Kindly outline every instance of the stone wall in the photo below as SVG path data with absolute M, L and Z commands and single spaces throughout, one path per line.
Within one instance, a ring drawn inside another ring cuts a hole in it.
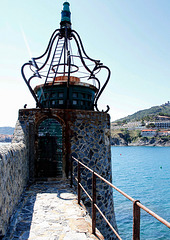
M 110 118 L 108 114 L 100 112 L 90 112 L 86 114 L 78 114 L 76 119 L 73 124 L 71 124 L 72 133 L 71 142 L 71 149 L 72 155 L 76 158 L 81 161 L 93 170 L 112 183 L 111 157 L 110 140 Z M 117 229 L 115 218 L 114 210 L 113 197 L 113 191 L 111 187 L 106 184 L 98 178 L 96 180 L 96 186 L 97 196 L 96 203 L 115 229 Z M 105 239 L 117 239 L 99 213 L 97 211 L 97 219 L 96 223 L 99 230 L 104 235 Z M 92 196 L 92 173 L 81 166 L 81 183 L 88 193 Z M 85 205 L 91 214 L 91 202 L 87 196 L 82 191 L 82 198 Z M 78 163 L 74 162 L 74 173 L 77 177 L 77 164 Z
M 110 131 L 110 117 L 107 113 L 81 110 L 57 109 L 23 109 L 19 111 L 19 118 L 20 122 L 27 122 L 28 125 L 32 124 L 32 131 L 29 130 L 29 141 L 32 146 L 29 151 L 32 151 L 31 157 L 34 153 L 36 157 L 37 141 L 37 130 L 40 123 L 47 118 L 54 118 L 61 123 L 63 130 L 63 172 L 65 171 L 64 177 L 68 175 L 68 171 L 71 158 L 69 157 L 73 155 L 109 181 L 112 182 L 111 158 Z M 115 219 L 113 199 L 113 192 L 111 188 L 100 180 L 97 178 L 97 204 L 101 209 L 113 226 L 117 229 Z M 114 235 L 103 219 L 98 213 L 97 227 L 105 237 L 105 239 L 115 239 Z M 91 196 L 92 184 L 92 174 L 86 171 L 82 171 L 82 184 Z M 30 171 L 30 175 L 34 181 L 35 174 L 34 167 L 35 160 L 33 157 L 29 159 Z M 82 198 L 89 212 L 91 212 L 91 203 L 87 197 L 82 193 Z M 77 174 L 77 169 L 75 164 L 74 169 L 75 174 Z
M 27 131 L 27 125 L 23 125 L 19 122 L 17 122 L 12 143 L 0 146 L 0 238 L 5 234 L 11 217 L 24 189 L 27 184 L 29 176 L 28 165 L 28 161 L 27 138 L 28 140 Z

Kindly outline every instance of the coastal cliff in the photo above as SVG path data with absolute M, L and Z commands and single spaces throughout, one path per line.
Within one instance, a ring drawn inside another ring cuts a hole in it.
M 119 133 L 113 134 L 112 132 L 111 141 L 111 145 L 114 146 L 168 146 L 169 148 L 170 144 L 170 138 L 169 136 L 165 137 L 164 136 L 160 137 L 142 137 L 140 136 L 132 137 L 132 132 L 130 133 L 126 131 L 126 133 Z M 133 130 L 133 134 L 135 135 L 135 133 Z

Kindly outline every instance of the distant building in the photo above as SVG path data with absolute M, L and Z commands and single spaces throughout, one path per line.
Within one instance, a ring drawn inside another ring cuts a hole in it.
M 0 142 L 11 142 L 12 140 L 13 135 L 1 134 L 0 135 Z
M 145 129 L 141 131 L 141 136 L 144 137 L 153 137 L 157 135 L 157 130 L 149 129 Z
M 168 105 L 170 105 L 170 101 L 169 100 L 166 104 L 165 102 L 165 106 Z
M 159 122 L 154 122 L 155 126 L 155 127 L 159 129 L 159 128 L 163 129 L 161 128 L 165 129 L 169 129 L 170 127 L 170 121 L 163 121 Z
M 169 101 L 166 103 L 161 105 L 161 106 L 165 106 L 170 105 L 170 101 Z
M 159 131 L 158 134 L 158 136 L 170 136 L 170 131 Z

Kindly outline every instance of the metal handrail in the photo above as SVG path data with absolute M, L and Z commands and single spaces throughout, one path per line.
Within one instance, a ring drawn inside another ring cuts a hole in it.
M 96 202 L 96 177 L 100 178 L 100 179 L 113 188 L 124 196 L 128 199 L 133 202 L 133 240 L 140 240 L 140 209 L 142 209 L 145 211 L 169 228 L 170 228 L 170 222 L 167 221 L 146 207 L 142 204 L 141 204 L 139 200 L 136 200 L 115 186 L 97 173 L 90 168 L 74 157 L 72 155 L 71 168 L 71 187 L 73 183 L 73 175 L 74 177 L 73 170 L 73 160 L 75 160 L 78 164 L 78 178 L 75 177 L 76 182 L 77 180 L 78 186 L 78 202 L 80 205 L 81 192 L 80 190 L 82 189 L 88 197 L 92 203 L 92 233 L 95 234 L 96 222 L 96 209 L 97 209 L 106 222 L 118 238 L 119 240 L 123 240 L 110 223 L 97 205 Z M 88 170 L 92 173 L 92 197 L 90 197 L 90 196 L 84 188 L 81 183 L 81 176 L 80 165 L 87 169 Z

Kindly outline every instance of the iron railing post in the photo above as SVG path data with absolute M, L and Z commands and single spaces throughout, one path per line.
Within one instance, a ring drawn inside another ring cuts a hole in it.
M 71 158 L 76 161 L 78 165 L 77 166 L 78 170 L 77 171 L 77 177 L 74 176 L 76 175 L 73 175 L 75 179 L 78 183 L 78 203 L 80 204 L 81 193 L 81 189 L 83 190 L 92 203 L 92 230 L 93 234 L 95 234 L 96 220 L 96 209 L 104 219 L 109 226 L 117 237 L 118 239 L 122 240 L 122 239 L 116 231 L 102 212 L 96 203 L 96 177 L 97 177 L 113 188 L 120 193 L 125 197 L 131 201 L 133 202 L 133 240 L 140 240 L 140 208 L 155 218 L 169 228 L 170 228 L 170 222 L 168 222 L 164 219 L 159 216 L 143 205 L 141 204 L 139 200 L 136 200 L 115 186 L 107 180 L 87 166 L 77 159 L 73 157 Z M 93 196 L 91 197 L 86 190 L 80 183 L 81 179 L 81 166 L 85 168 L 90 171 L 93 175 L 92 186 L 92 192 Z
M 141 202 L 139 200 L 135 200 L 133 203 L 133 240 L 140 240 L 140 208 L 137 204 L 137 202 Z
M 92 234 L 95 234 L 96 228 L 96 206 L 95 208 L 96 200 L 96 176 L 93 170 L 92 181 L 92 195 L 93 193 L 92 200 Z
M 73 158 L 71 156 L 71 167 L 70 165 L 71 169 L 70 168 L 71 172 L 71 176 L 70 183 L 71 189 L 73 185 Z
M 80 169 L 80 164 L 78 161 L 78 204 L 80 204 L 81 193 L 80 180 L 81 182 Z

